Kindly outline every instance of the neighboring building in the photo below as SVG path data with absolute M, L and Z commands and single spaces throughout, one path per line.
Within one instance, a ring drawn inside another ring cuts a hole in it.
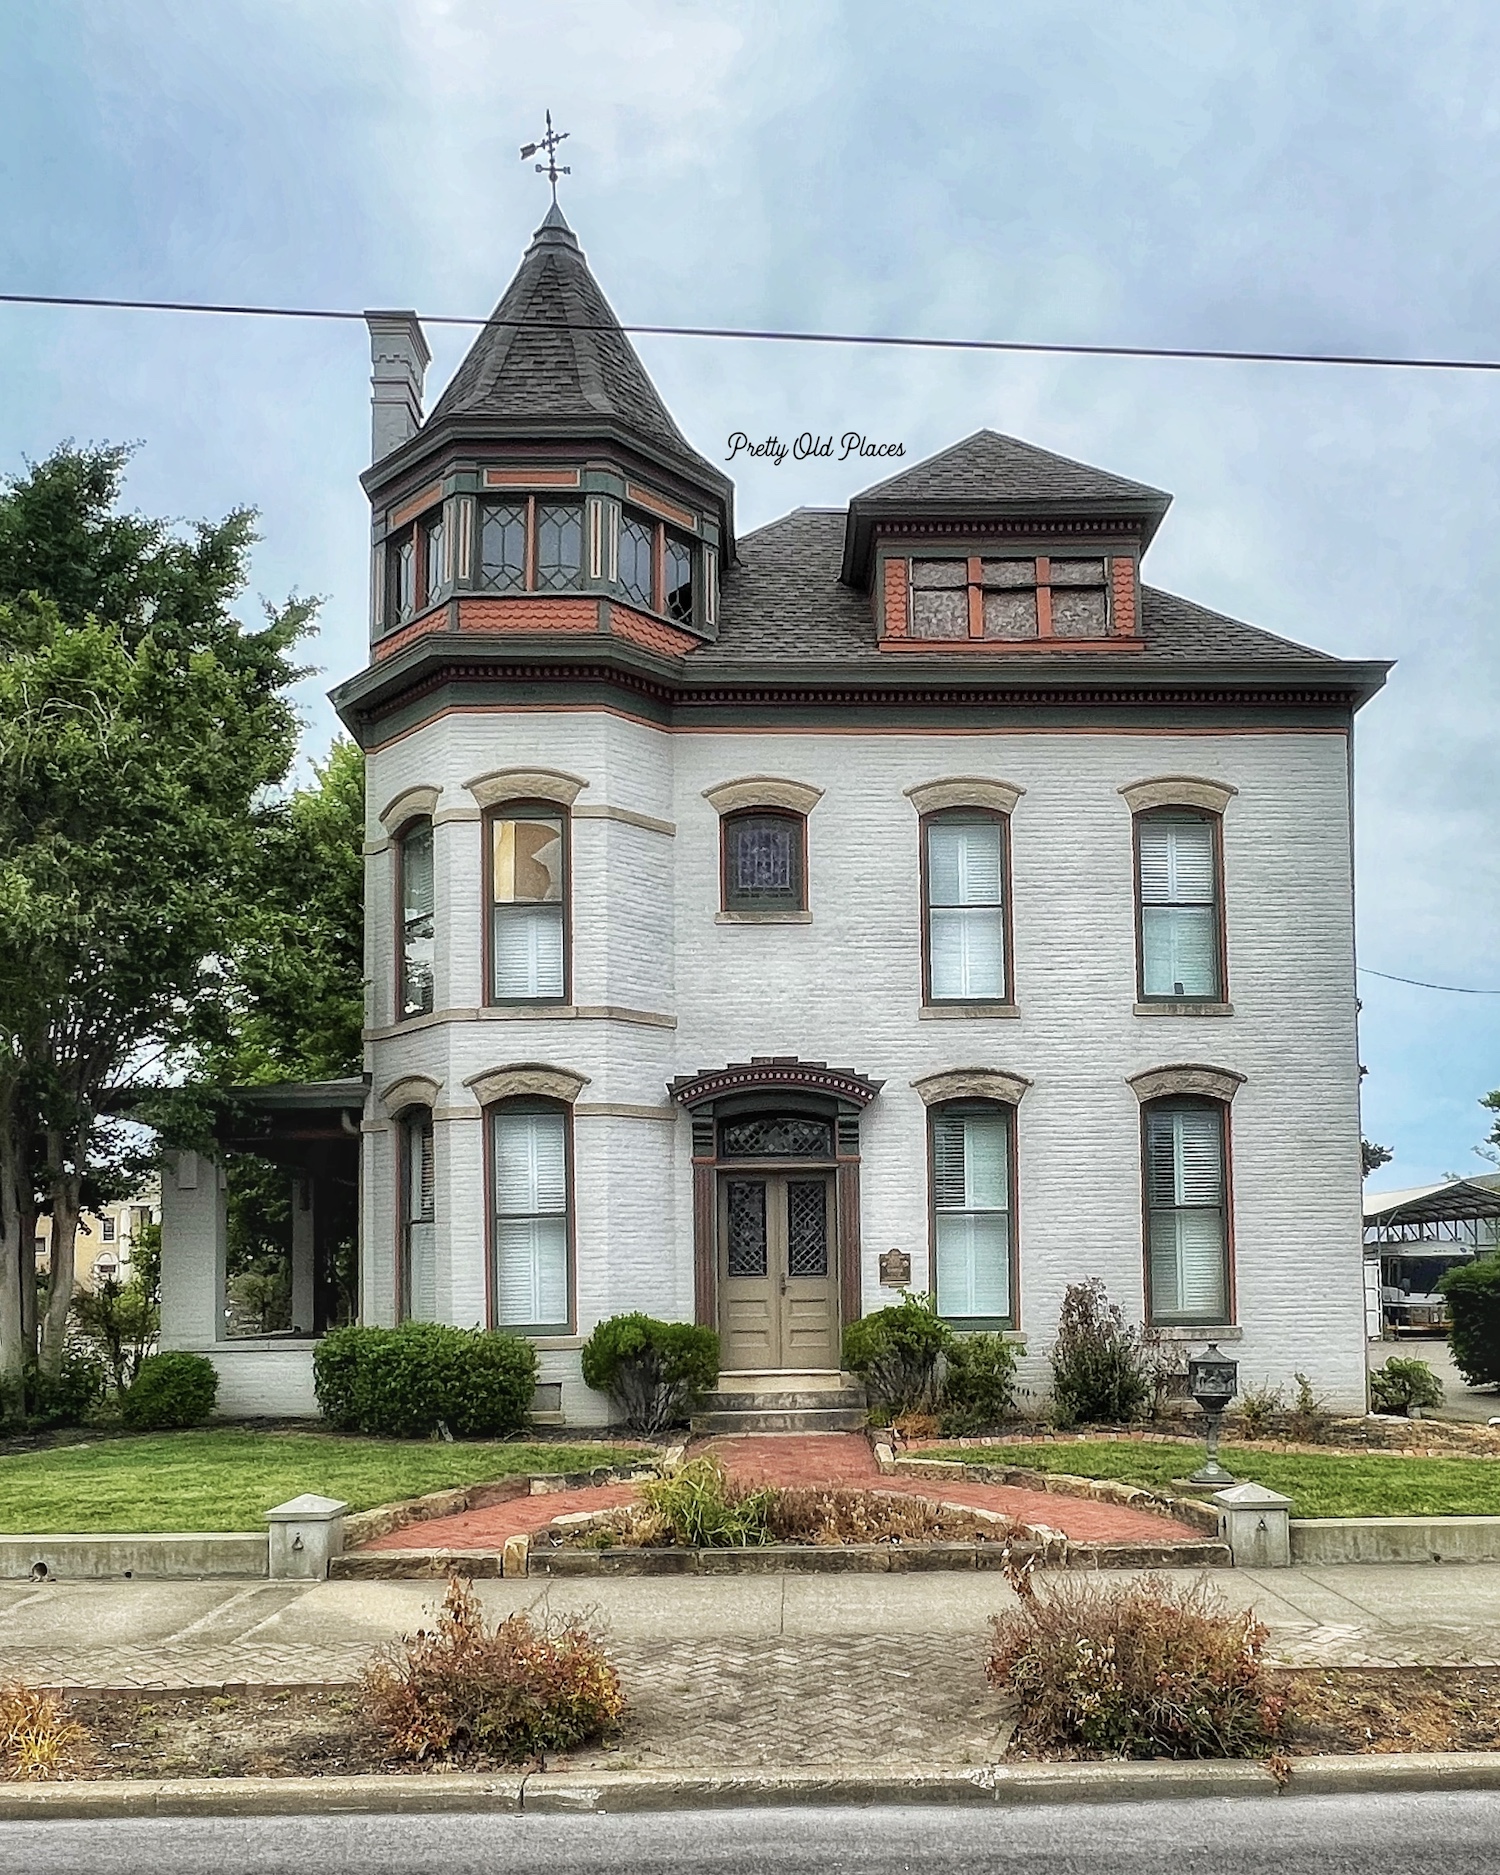
M 1392 1192 L 1368 1194 L 1364 1203 L 1365 1233 L 1366 1334 L 1373 1340 L 1404 1334 L 1443 1333 L 1447 1325 L 1447 1308 L 1436 1284 L 1449 1268 L 1500 1251 L 1500 1175 L 1484 1175 Z
M 75 1244 L 75 1280 L 79 1288 L 97 1289 L 103 1281 L 111 1278 L 123 1282 L 130 1274 L 132 1248 L 144 1227 L 161 1221 L 159 1182 L 153 1179 L 133 1196 L 81 1214 Z M 38 1269 L 50 1270 L 51 1218 L 45 1215 L 38 1219 L 36 1245 Z
M 579 1378 L 579 1343 L 598 1319 L 633 1308 L 717 1326 L 727 1369 L 775 1377 L 838 1370 L 841 1325 L 889 1300 L 905 1271 L 959 1328 L 1003 1330 L 1023 1344 L 1022 1381 L 1040 1385 L 1066 1284 L 1099 1275 L 1130 1316 L 1185 1344 L 1218 1340 L 1254 1382 L 1306 1373 L 1338 1406 L 1363 1409 L 1364 1356 L 1350 785 L 1352 719 L 1389 667 L 1330 658 L 1142 583 L 1140 563 L 1170 504 L 1159 491 L 985 430 L 866 489 L 843 510 L 801 510 L 737 539 L 731 482 L 678 432 L 554 207 L 495 314 L 424 422 L 425 343 L 413 314 L 374 314 L 372 657 L 334 698 L 368 756 L 368 1081 L 266 1095 L 268 1121 L 316 1219 L 319 1165 L 351 1167 L 361 1125 L 361 1318 L 505 1325 L 537 1339 L 547 1404 L 584 1423 L 607 1413 Z M 224 1350 L 219 1182 L 189 1157 L 169 1184 L 164 1344 L 213 1349 L 230 1411 L 310 1402 L 308 1347 Z M 307 1336 L 317 1334 L 315 1221 L 303 1229 Z

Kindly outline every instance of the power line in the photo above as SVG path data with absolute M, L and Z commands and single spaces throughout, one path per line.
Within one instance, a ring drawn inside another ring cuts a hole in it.
M 1500 989 L 1477 988 L 1439 984 L 1378 971 L 1358 965 L 1358 973 L 1412 986 L 1441 992 L 1485 996 L 1500 996 Z
M 423 325 L 480 328 L 491 325 L 587 331 L 621 330 L 632 335 L 993 353 L 1334 366 L 1488 373 L 1500 372 L 1500 360 L 1234 349 L 953 338 L 707 326 L 624 324 L 618 327 L 592 322 L 486 318 L 436 314 L 419 316 Z M 361 310 L 11 293 L 0 293 L 1 304 L 358 322 L 365 318 Z

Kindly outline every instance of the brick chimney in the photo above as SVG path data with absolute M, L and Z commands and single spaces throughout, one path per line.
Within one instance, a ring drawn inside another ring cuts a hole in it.
M 415 311 L 367 311 L 364 316 L 370 333 L 372 368 L 372 462 L 376 464 L 415 434 L 423 419 L 422 401 L 425 372 L 431 356 Z

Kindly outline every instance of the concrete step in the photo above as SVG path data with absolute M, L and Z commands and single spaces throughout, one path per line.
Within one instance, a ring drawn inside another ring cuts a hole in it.
M 718 1390 L 725 1392 L 752 1392 L 758 1394 L 777 1394 L 788 1391 L 803 1392 L 835 1392 L 862 1388 L 862 1383 L 852 1374 L 835 1370 L 723 1370 L 718 1377 Z
M 719 1389 L 702 1396 L 699 1411 L 721 1413 L 857 1409 L 862 1412 L 867 1404 L 863 1387 L 854 1386 L 835 1389 L 755 1390 Z
M 732 1411 L 706 1410 L 693 1414 L 690 1424 L 693 1434 L 806 1433 L 857 1432 L 864 1428 L 867 1413 L 863 1405 L 834 1407 L 792 1408 L 766 1406 Z

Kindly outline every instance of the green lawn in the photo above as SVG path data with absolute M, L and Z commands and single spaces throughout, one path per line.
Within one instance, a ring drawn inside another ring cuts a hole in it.
M 558 1473 L 628 1462 L 640 1448 L 547 1444 L 409 1442 L 328 1435 L 226 1429 L 121 1437 L 0 1456 L 0 1534 L 263 1530 L 265 1510 L 308 1491 L 346 1500 L 355 1511 L 435 1490 L 527 1472 Z
M 1329 1454 L 1316 1456 L 1254 1452 L 1225 1444 L 1220 1459 L 1238 1481 L 1256 1481 L 1291 1498 L 1293 1517 L 1441 1515 L 1500 1515 L 1500 1460 Z M 1073 1443 L 922 1448 L 918 1456 L 974 1463 L 1006 1464 L 1170 1490 L 1171 1479 L 1189 1476 L 1203 1462 L 1203 1445 L 1084 1441 Z

